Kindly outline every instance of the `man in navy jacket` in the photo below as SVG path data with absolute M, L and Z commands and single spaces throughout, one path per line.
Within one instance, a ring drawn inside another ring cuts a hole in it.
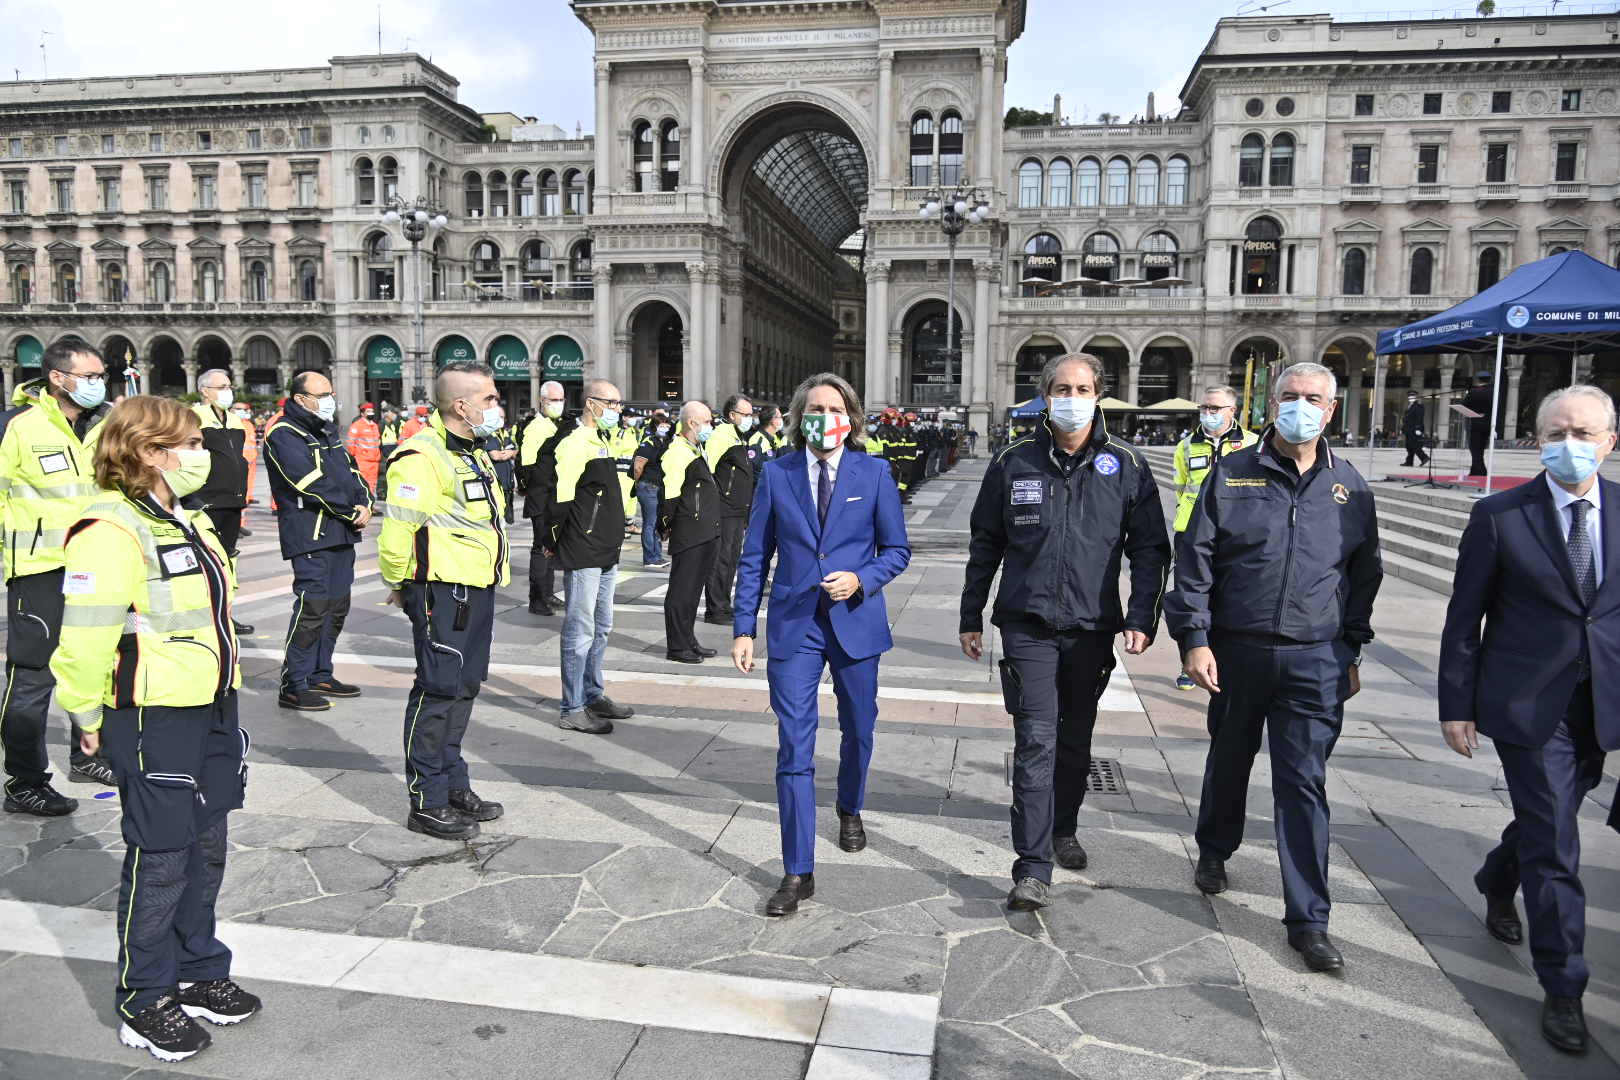
M 1487 928 L 1498 940 L 1517 945 L 1525 936 L 1513 900 L 1522 886 L 1534 969 L 1546 993 L 1541 1024 L 1547 1040 L 1563 1051 L 1583 1052 L 1589 1042 L 1580 1001 L 1589 977 L 1584 951 L 1584 891 L 1579 875 L 1578 808 L 1602 776 L 1605 751 L 1620 748 L 1620 720 L 1611 707 L 1620 686 L 1620 485 L 1598 478 L 1597 468 L 1616 445 L 1616 406 L 1604 390 L 1582 384 L 1552 393 L 1539 405 L 1536 427 L 1546 471 L 1525 484 L 1476 503 L 1459 546 L 1454 585 L 1441 642 L 1438 715 L 1449 747 L 1470 758 L 1481 733 L 1493 739 L 1507 782 L 1515 816 L 1473 880 L 1487 901 Z
M 358 697 L 360 688 L 336 680 L 331 666 L 335 643 L 348 613 L 354 574 L 355 546 L 372 514 L 373 495 L 348 452 L 335 424 L 336 401 L 330 379 L 316 371 L 303 371 L 292 377 L 283 415 L 266 433 L 264 451 L 277 512 L 282 557 L 292 564 L 294 605 L 288 633 L 278 705 L 306 712 L 330 709 L 328 697 Z
M 893 645 L 882 589 L 909 564 L 910 550 L 897 487 L 885 462 L 862 453 L 860 438 L 863 414 L 856 390 L 836 374 L 825 373 L 808 378 L 796 391 L 789 415 L 796 451 L 766 463 L 755 490 L 735 589 L 733 662 L 744 673 L 751 671 L 762 588 L 773 554 L 776 558 L 767 631 L 770 699 L 779 722 L 779 750 L 776 774 L 785 876 L 765 908 L 768 915 L 786 915 L 814 893 L 813 854 L 815 835 L 814 748 L 819 719 L 819 687 L 823 670 L 831 668 L 841 734 L 837 799 L 840 848 L 855 853 L 867 845 L 861 814 L 877 712 L 878 657 Z

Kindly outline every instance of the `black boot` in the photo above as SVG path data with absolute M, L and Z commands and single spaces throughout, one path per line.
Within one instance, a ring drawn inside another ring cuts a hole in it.
M 479 834 L 480 828 L 477 822 L 453 807 L 442 806 L 411 811 L 407 821 L 407 828 L 411 831 L 420 833 L 439 839 L 456 841 L 472 839 Z

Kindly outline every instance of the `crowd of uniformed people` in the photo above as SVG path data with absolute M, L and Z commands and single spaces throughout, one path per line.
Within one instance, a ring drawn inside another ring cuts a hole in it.
M 781 736 L 777 775 L 785 875 L 765 912 L 785 916 L 815 892 L 813 753 L 820 679 L 831 669 L 840 729 L 838 844 L 853 853 L 867 846 L 861 812 L 876 717 L 879 656 L 892 646 L 882 590 L 910 561 L 902 506 L 968 444 L 962 429 L 890 407 L 866 414 L 852 386 L 832 373 L 808 378 L 785 408 L 742 395 L 633 409 L 611 381 L 589 379 L 574 411 L 561 383 L 545 382 L 534 416 L 510 423 L 488 367 L 455 362 L 439 369 L 429 401 L 404 412 L 367 403 L 345 428 L 327 375 L 298 371 L 261 439 L 239 411 L 227 371 L 203 372 L 196 406 L 144 395 L 107 404 L 104 360 L 90 345 L 64 341 L 45 351 L 42 379 L 23 385 L 0 423 L 0 484 L 9 615 L 3 721 L 7 812 L 58 816 L 77 806 L 51 786 L 44 728 L 52 691 L 70 720 L 70 779 L 118 787 L 127 847 L 117 911 L 120 1038 L 165 1060 L 185 1059 L 210 1043 L 194 1017 L 225 1025 L 251 1017 L 261 1002 L 230 979 L 230 951 L 215 937 L 213 906 L 226 862 L 226 814 L 242 804 L 249 740 L 237 721 L 238 653 L 234 564 L 253 475 L 248 442 L 266 461 L 281 546 L 293 578 L 278 705 L 313 712 L 363 691 L 336 678 L 332 656 L 348 610 L 357 546 L 375 515 L 380 575 L 411 626 L 416 672 L 403 715 L 407 827 L 437 839 L 466 840 L 504 809 L 474 792 L 461 746 L 489 667 L 497 589 L 507 584 L 516 513 L 529 521 L 528 612 L 561 620 L 559 728 L 603 736 L 635 712 L 608 696 L 604 668 L 620 562 L 628 540 L 647 569 L 669 571 L 663 602 L 667 659 L 697 665 L 714 655 L 695 634 L 696 618 L 733 627 L 732 663 L 750 673 L 760 605 L 770 591 L 768 682 Z M 1334 374 L 1307 362 L 1283 370 L 1265 431 L 1243 429 L 1232 389 L 1212 386 L 1174 456 L 1175 517 L 1167 524 L 1148 459 L 1109 431 L 1096 403 L 1106 393 L 1101 360 L 1076 353 L 1049 361 L 1038 387 L 1047 407 L 1038 425 L 997 447 L 973 504 L 958 637 L 968 658 L 985 656 L 985 607 L 1000 636 L 998 672 L 1013 728 L 1011 909 L 1049 904 L 1054 866 L 1086 868 L 1079 827 L 1097 712 L 1121 648 L 1140 655 L 1165 625 L 1182 652 L 1181 688 L 1208 691 L 1210 740 L 1197 825 L 1196 888 L 1218 894 L 1244 832 L 1248 777 L 1262 737 L 1268 737 L 1288 941 L 1313 971 L 1342 969 L 1329 924 L 1327 763 L 1353 693 L 1382 575 L 1374 501 L 1364 478 L 1322 438 L 1337 404 Z M 1579 854 L 1545 838 L 1563 819 L 1505 836 L 1500 868 L 1484 883 L 1499 937 L 1519 932 L 1510 888 L 1535 873 L 1538 892 L 1525 894 L 1549 1002 L 1578 1001 L 1585 977 L 1568 891 Z M 1545 445 L 1603 444 L 1591 453 L 1548 457 L 1547 486 L 1576 502 L 1615 440 L 1612 402 L 1603 415 L 1553 413 Z M 1578 598 L 1597 598 L 1604 550 L 1576 509 L 1563 526 Z M 1553 725 L 1575 741 L 1581 784 L 1593 768 L 1581 741 L 1620 742 L 1588 709 Z M 1475 713 L 1451 708 L 1446 739 L 1468 753 Z M 1587 641 L 1569 668 L 1579 698 L 1601 646 Z M 1478 649 L 1480 612 L 1469 608 L 1447 632 Z M 1566 1005 L 1543 1028 L 1585 1045 Z M 1520 764 L 1521 786 L 1549 783 L 1544 762 Z

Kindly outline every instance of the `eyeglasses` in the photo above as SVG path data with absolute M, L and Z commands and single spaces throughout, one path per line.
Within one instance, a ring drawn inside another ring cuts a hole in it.
M 106 374 L 104 370 L 92 372 L 78 372 L 70 371 L 66 373 L 76 378 L 83 379 L 105 379 Z
M 623 399 L 611 399 L 592 396 L 588 400 L 596 401 L 612 408 L 621 408 L 623 404 Z

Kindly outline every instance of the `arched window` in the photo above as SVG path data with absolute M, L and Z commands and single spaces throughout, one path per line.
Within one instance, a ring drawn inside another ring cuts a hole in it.
M 1151 281 L 1178 275 L 1178 243 L 1170 233 L 1160 231 L 1149 234 L 1142 242 L 1142 276 Z
M 355 164 L 356 180 L 356 202 L 361 205 L 370 205 L 376 203 L 375 175 L 371 159 L 363 157 L 356 160 Z
M 659 142 L 661 162 L 662 191 L 674 192 L 679 186 L 681 165 L 680 128 L 674 119 L 666 119 L 661 125 Z
M 520 273 L 522 285 L 522 298 L 526 300 L 540 300 L 548 297 L 553 278 L 553 268 L 550 247 L 544 240 L 535 239 L 525 244 L 520 254 Z
M 465 213 L 470 218 L 475 218 L 483 216 L 484 208 L 484 192 L 481 174 L 473 171 L 469 171 L 464 174 L 463 183 L 465 195 Z
M 572 297 L 578 299 L 590 299 L 593 291 L 592 262 L 592 246 L 589 238 L 577 242 L 571 251 L 569 271 Z
M 1415 249 L 1412 256 L 1409 279 L 1409 295 L 1428 295 L 1432 293 L 1434 263 L 1434 254 L 1432 249 L 1425 247 Z
M 206 303 L 214 303 L 219 301 L 219 278 L 217 265 L 212 260 L 205 260 L 199 264 L 197 275 L 197 285 L 196 294 L 199 301 Z
M 1494 247 L 1487 247 L 1482 250 L 1479 256 L 1477 277 L 1476 292 L 1481 291 L 1497 283 L 1501 275 L 1501 251 Z
M 1115 238 L 1109 234 L 1100 232 L 1093 234 L 1086 240 L 1082 250 L 1082 275 L 1099 281 L 1111 281 L 1118 275 L 1120 246 Z
M 1098 206 L 1100 198 L 1101 166 L 1097 159 L 1088 157 L 1081 160 L 1078 167 L 1077 205 L 1085 207 Z
M 594 213 L 594 200 L 596 185 L 596 179 L 593 169 L 586 174 L 585 185 L 585 213 Z
M 540 211 L 542 215 L 547 217 L 556 216 L 560 213 L 560 200 L 557 173 L 548 170 L 541 173 L 539 178 L 540 192 Z
M 1062 279 L 1063 265 L 1063 255 L 1061 241 L 1051 234 L 1043 233 L 1031 237 L 1024 247 L 1024 255 L 1022 272 L 1024 295 L 1033 295 L 1041 286 L 1036 279 L 1054 284 Z
M 255 260 L 249 263 L 245 281 L 246 300 L 250 302 L 266 302 L 269 298 L 269 277 L 265 262 L 259 260 Z
M 366 245 L 367 261 L 373 264 L 386 264 L 391 262 L 393 258 L 391 237 L 385 232 L 376 232 L 369 238 Z
M 508 194 L 507 179 L 505 173 L 501 171 L 495 171 L 489 174 L 488 183 L 488 198 L 489 216 L 493 218 L 505 218 L 508 213 Z
M 446 280 L 446 275 L 449 269 L 448 246 L 445 238 L 442 235 L 435 240 L 431 256 L 430 282 L 431 300 L 440 301 L 450 299 Z
M 1366 280 L 1367 258 L 1366 251 L 1359 247 L 1352 247 L 1345 252 L 1343 259 L 1341 294 L 1349 296 L 1365 295 L 1366 290 Z
M 586 213 L 586 192 L 584 175 L 580 170 L 570 169 L 564 175 L 563 180 L 565 213 L 578 215 Z
M 927 187 L 932 185 L 932 167 L 934 152 L 934 122 L 930 113 L 918 112 L 912 117 L 909 147 L 910 163 L 910 185 L 917 187 Z
M 1294 183 L 1295 140 L 1291 134 L 1279 132 L 1272 140 L 1270 154 L 1269 182 L 1271 187 L 1292 187 Z
M 27 304 L 33 302 L 32 289 L 32 269 L 29 265 L 19 263 L 12 266 L 11 281 L 11 294 L 13 303 Z
M 319 300 L 319 283 L 317 265 L 313 260 L 304 260 L 299 266 L 298 275 L 300 300 L 311 302 Z
M 651 124 L 646 121 L 639 121 L 633 126 L 632 133 L 634 167 L 637 180 L 637 191 L 648 192 L 656 190 L 656 178 L 654 174 L 655 160 L 655 135 Z
M 1189 163 L 1185 157 L 1176 156 L 1169 159 L 1166 172 L 1166 194 L 1165 201 L 1167 205 L 1177 206 L 1186 205 L 1188 196 Z
M 1106 172 L 1105 204 L 1112 206 L 1126 205 L 1129 201 L 1130 171 L 1129 161 L 1122 157 L 1114 157 L 1108 162 Z
M 1053 207 L 1068 207 L 1071 201 L 1071 183 L 1072 167 L 1067 160 L 1060 158 L 1053 161 L 1049 167 L 1049 183 L 1047 205 Z
M 1268 295 L 1278 293 L 1281 262 L 1282 228 L 1274 218 L 1260 217 L 1251 222 L 1246 230 L 1243 246 L 1243 294 Z
M 1243 138 L 1240 144 L 1238 182 L 1240 187 L 1257 187 L 1263 184 L 1263 166 L 1265 154 L 1264 139 L 1259 134 L 1251 133 Z
M 500 251 L 496 244 L 488 240 L 482 240 L 475 244 L 472 250 L 473 269 L 475 274 L 497 274 L 501 272 L 500 259 Z
M 369 127 L 361 125 L 358 130 L 358 142 L 362 145 L 368 145 L 371 141 L 371 132 Z
M 947 111 L 941 115 L 939 136 L 940 183 L 942 187 L 953 187 L 961 183 L 964 160 L 964 143 L 963 122 L 960 114 L 954 111 Z
M 159 262 L 152 266 L 150 274 L 150 283 L 151 303 L 168 303 L 173 299 L 172 278 L 172 272 L 167 262 Z
M 1032 159 L 1022 163 L 1019 168 L 1019 207 L 1039 207 L 1041 203 L 1043 171 L 1040 162 Z
M 513 173 L 512 181 L 514 216 L 525 218 L 536 216 L 537 208 L 533 175 L 524 169 Z
M 1145 157 L 1138 161 L 1136 168 L 1136 204 L 1147 206 L 1157 205 L 1160 201 L 1159 190 L 1159 181 L 1160 169 L 1158 160 L 1153 157 Z
M 399 193 L 398 172 L 397 162 L 391 157 L 384 157 L 379 163 L 382 197 L 384 201 L 397 197 Z
M 117 262 L 102 263 L 101 272 L 101 283 L 102 301 L 109 303 L 121 303 L 124 299 L 124 274 L 122 264 Z
M 55 288 L 55 302 L 60 303 L 74 303 L 78 301 L 77 284 L 77 267 L 71 263 L 61 263 L 56 267 Z

